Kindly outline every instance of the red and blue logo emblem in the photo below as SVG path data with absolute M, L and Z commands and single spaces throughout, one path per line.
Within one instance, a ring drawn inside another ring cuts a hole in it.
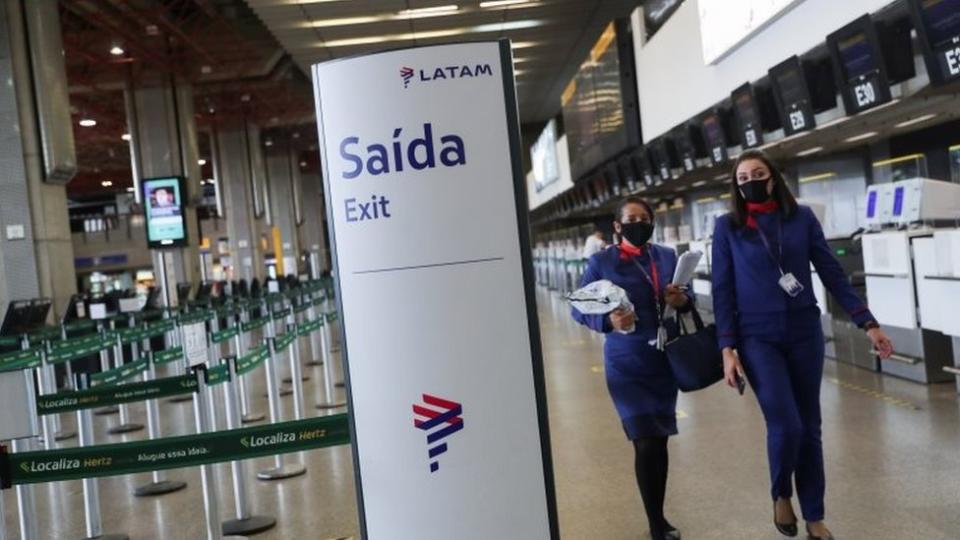
M 404 88 L 407 88 L 414 76 L 414 72 L 413 68 L 407 67 L 403 67 L 400 69 L 400 73 L 403 80 Z
M 414 425 L 427 433 L 428 454 L 430 461 L 430 469 L 431 473 L 437 472 L 439 468 L 438 456 L 448 451 L 447 443 L 442 441 L 451 435 L 463 429 L 462 404 L 427 394 L 422 394 L 424 405 L 414 404 L 412 409 L 415 414 Z

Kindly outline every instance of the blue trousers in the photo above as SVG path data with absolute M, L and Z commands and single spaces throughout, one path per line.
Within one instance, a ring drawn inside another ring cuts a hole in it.
M 818 321 L 804 321 L 794 325 L 789 323 L 774 335 L 743 336 L 738 351 L 749 381 L 756 395 L 765 418 L 767 429 L 767 446 L 773 499 L 792 497 L 794 479 L 804 519 L 809 522 L 822 521 L 825 513 L 824 504 L 825 480 L 821 433 L 820 391 L 824 361 L 824 337 Z

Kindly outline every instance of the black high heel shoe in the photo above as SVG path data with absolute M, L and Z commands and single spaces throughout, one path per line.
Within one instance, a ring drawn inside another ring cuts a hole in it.
M 773 519 L 775 527 L 779 533 L 790 538 L 798 536 L 798 528 L 796 520 L 795 522 L 788 524 L 782 524 L 777 521 L 776 502 L 774 500 L 774 517 Z
M 828 536 L 824 537 L 816 536 L 811 533 L 808 524 L 806 527 L 808 539 L 813 540 L 836 540 L 832 533 L 828 532 Z

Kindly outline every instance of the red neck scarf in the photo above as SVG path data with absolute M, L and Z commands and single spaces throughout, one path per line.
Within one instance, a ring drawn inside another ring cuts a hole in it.
M 771 199 L 763 203 L 753 203 L 747 202 L 746 207 L 748 215 L 746 223 L 747 227 L 755 229 L 758 229 L 758 224 L 755 216 L 759 214 L 770 214 L 779 210 L 779 206 L 776 200 L 771 198 Z
M 621 241 L 618 245 L 618 248 L 620 252 L 620 258 L 623 260 L 628 260 L 632 257 L 642 256 L 644 252 L 643 246 L 639 247 L 636 247 L 625 242 Z

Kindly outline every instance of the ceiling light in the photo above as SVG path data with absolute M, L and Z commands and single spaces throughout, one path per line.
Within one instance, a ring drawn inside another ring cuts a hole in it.
M 511 41 L 511 48 L 515 50 L 517 49 L 521 49 L 533 47 L 539 44 L 538 42 L 528 41 Z
M 716 180 L 724 180 L 728 179 L 728 175 L 726 173 L 722 173 L 722 174 L 717 175 L 713 178 Z
M 299 139 L 300 135 L 299 132 L 295 132 L 293 133 L 292 134 L 292 138 L 295 139 Z
M 212 71 L 212 67 L 208 65 L 202 65 L 201 68 L 201 73 L 205 75 L 211 73 Z
M 117 56 L 121 56 L 125 53 L 124 49 L 117 45 L 113 45 L 109 52 L 110 52 L 111 55 Z
M 125 133 L 121 135 L 121 139 L 124 141 L 128 141 L 128 143 L 131 139 L 131 135 L 129 133 Z
M 454 12 L 459 10 L 459 6 L 455 4 L 449 4 L 451 5 L 446 5 L 430 7 L 409 9 L 402 10 L 398 12 L 398 15 L 405 17 L 413 17 L 426 15 L 429 16 L 432 14 Z
M 697 187 L 701 187 L 707 184 L 707 182 L 706 180 L 703 180 L 695 182 L 690 186 L 695 188 Z
M 268 147 L 270 147 L 274 144 L 273 143 L 272 139 L 267 139 L 264 141 L 264 145 Z
M 307 162 L 305 161 L 300 161 L 299 165 L 300 165 L 301 168 L 303 168 L 307 167 Z
M 902 128 L 929 120 L 938 116 L 934 113 L 930 113 L 911 119 L 895 124 L 895 128 Z
M 79 125 L 83 127 L 92 127 L 97 125 L 97 123 L 94 119 L 88 118 L 83 118 L 79 121 Z
M 198 165 L 203 166 L 207 164 L 207 160 L 202 158 L 200 159 L 198 159 Z
M 364 45 L 399 41 L 425 40 L 429 39 L 449 37 L 472 33 L 500 32 L 523 29 L 527 29 L 544 25 L 546 21 L 540 20 L 528 20 L 524 21 L 513 21 L 501 23 L 484 24 L 475 26 L 427 31 L 412 32 L 355 38 L 349 38 L 325 41 L 320 44 L 328 48 Z M 519 42 L 523 47 L 532 46 L 532 42 Z M 518 48 L 517 44 L 513 44 L 513 48 Z
M 492 8 L 497 8 L 510 6 L 514 6 L 522 4 L 531 4 L 536 2 L 529 0 L 491 0 L 489 1 L 483 1 L 479 3 L 479 7 L 483 9 Z
M 810 148 L 796 153 L 797 157 L 802 157 L 814 154 L 819 152 L 823 150 L 823 146 L 819 146 Z
M 871 131 L 850 137 L 844 139 L 844 142 L 855 142 L 871 138 L 878 135 L 878 132 Z
M 135 192 L 135 188 L 133 187 L 127 187 L 126 190 L 127 192 L 131 193 Z
M 109 187 L 113 185 L 113 182 L 108 180 L 105 180 L 101 182 L 101 186 L 105 187 Z

